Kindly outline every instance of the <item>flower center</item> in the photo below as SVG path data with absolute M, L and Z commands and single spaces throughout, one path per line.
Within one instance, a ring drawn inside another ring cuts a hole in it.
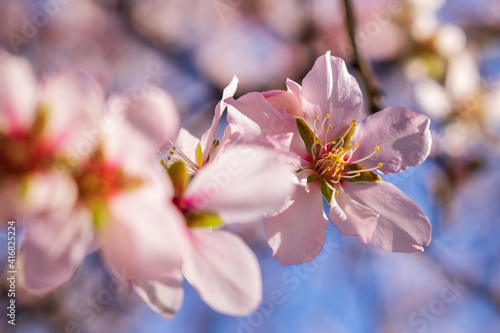
M 13 130 L 8 133 L 0 133 L 0 181 L 5 178 L 12 175 L 19 176 L 45 169 L 50 167 L 55 158 L 53 149 L 47 145 L 45 140 L 40 136 L 44 130 L 48 109 L 40 107 L 37 111 L 33 123 L 30 128 L 26 130 L 20 129 Z
M 304 169 L 308 169 L 314 172 L 308 178 L 308 182 L 320 180 L 332 191 L 336 194 L 335 186 L 342 179 L 352 182 L 357 181 L 369 181 L 380 180 L 380 177 L 372 172 L 382 167 L 383 163 L 378 163 L 377 167 L 369 168 L 364 168 L 360 163 L 374 156 L 380 149 L 377 145 L 372 153 L 356 160 L 353 159 L 354 154 L 359 147 L 359 143 L 351 144 L 351 139 L 356 130 L 356 120 L 353 120 L 350 126 L 345 130 L 343 134 L 335 140 L 329 141 L 328 134 L 332 130 L 332 126 L 324 127 L 330 115 L 328 113 L 321 123 L 316 115 L 313 125 L 313 130 L 308 129 L 304 128 L 304 122 L 298 120 L 299 130 L 311 158 L 311 160 L 306 162 L 308 166 Z M 310 147 L 306 143 L 312 143 Z

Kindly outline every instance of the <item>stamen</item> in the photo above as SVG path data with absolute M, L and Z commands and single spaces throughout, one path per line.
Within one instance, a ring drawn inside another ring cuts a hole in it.
M 369 155 L 356 161 L 351 162 L 350 160 L 350 162 L 351 164 L 355 164 L 361 162 L 370 158 L 377 152 L 381 149 L 377 146 L 376 146 L 373 152 Z

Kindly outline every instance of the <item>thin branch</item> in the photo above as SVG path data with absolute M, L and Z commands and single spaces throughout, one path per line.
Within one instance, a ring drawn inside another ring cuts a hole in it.
M 382 105 L 383 93 L 377 80 L 369 63 L 361 54 L 357 45 L 355 32 L 356 28 L 356 22 L 354 16 L 352 5 L 350 0 L 344 0 L 345 18 L 346 25 L 353 53 L 353 67 L 357 69 L 362 79 L 367 95 L 368 95 L 369 109 L 370 113 L 376 113 L 382 109 Z

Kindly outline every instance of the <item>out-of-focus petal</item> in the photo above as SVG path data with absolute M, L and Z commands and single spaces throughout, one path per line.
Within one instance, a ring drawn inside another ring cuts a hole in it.
M 403 171 L 413 166 L 417 166 L 425 160 L 429 154 L 432 140 L 429 128 L 430 120 L 424 115 L 414 112 L 407 108 L 400 106 L 392 106 L 374 114 L 363 120 L 358 126 L 351 140 L 352 144 L 359 143 L 359 147 L 354 151 L 351 161 L 351 163 L 368 156 L 374 152 L 377 145 L 381 149 L 368 159 L 359 163 L 366 168 L 377 167 L 378 163 L 383 163 L 383 167 L 378 170 L 384 174 L 388 174 Z
M 330 56 L 330 51 L 324 55 L 319 57 L 311 70 L 302 81 L 302 105 L 305 118 L 311 126 L 316 115 L 320 121 L 324 120 L 327 114 L 331 114 L 326 126 L 332 125 L 333 129 L 330 136 L 327 140 L 336 139 L 352 121 L 359 119 L 361 112 L 362 98 L 361 91 L 357 82 L 354 77 L 350 75 L 343 60 L 339 58 Z
M 350 183 L 345 181 L 342 185 L 346 193 L 350 195 L 352 199 L 372 209 L 375 213 L 379 214 L 377 227 L 372 236 L 370 242 L 383 250 L 397 252 L 406 252 L 423 251 L 423 246 L 429 245 L 431 238 L 431 225 L 428 219 L 415 202 L 414 202 L 405 195 L 396 187 L 390 183 L 384 181 L 362 182 Z
M 280 207 L 284 201 L 293 191 L 294 169 L 289 165 L 282 162 L 280 153 L 263 147 L 248 145 L 240 145 L 229 148 L 224 154 L 219 154 L 215 160 L 207 165 L 199 171 L 190 184 L 184 196 L 183 203 L 192 209 L 207 210 L 217 212 L 226 223 L 236 221 L 243 222 L 255 219 Z
M 247 315 L 256 309 L 262 300 L 262 279 L 258 261 L 251 249 L 238 237 L 226 231 L 209 231 L 200 229 L 193 231 L 193 246 L 184 259 L 183 270 L 184 276 L 199 293 L 202 299 L 215 310 L 228 315 L 241 316 Z
M 338 195 L 335 196 L 332 202 L 329 214 L 330 219 L 333 225 L 337 226 L 340 234 L 347 236 L 358 236 L 365 243 L 369 242 L 377 226 L 377 219 L 379 215 L 370 208 L 365 206 L 358 202 L 353 200 L 350 195 L 341 190 L 340 190 Z
M 184 278 L 180 269 L 173 271 L 169 274 L 162 275 L 161 279 L 140 281 L 134 282 L 134 289 L 139 296 L 147 303 L 149 307 L 166 318 L 172 318 L 182 305 L 184 294 L 183 282 Z
M 201 140 L 201 144 L 203 155 L 203 160 L 206 161 L 214 140 L 215 133 L 220 120 L 222 114 L 227 105 L 226 106 L 225 100 L 231 97 L 235 94 L 239 80 L 235 75 L 232 80 L 227 87 L 223 90 L 223 96 L 221 100 L 217 105 L 215 109 L 214 117 L 211 125 L 209 129 L 202 135 Z
M 477 62 L 469 52 L 462 52 L 451 59 L 450 59 L 447 71 L 445 86 L 447 91 L 448 91 L 453 99 L 459 101 L 474 94 L 478 91 L 480 84 L 480 75 Z
M 165 198 L 145 187 L 117 197 L 110 202 L 110 220 L 98 230 L 99 242 L 105 256 L 118 272 L 136 279 L 154 279 L 162 274 L 173 271 L 179 266 L 181 255 L 187 241 L 188 236 L 185 225 L 185 221 L 179 210 Z
M 42 290 L 47 292 L 64 284 L 72 278 L 90 248 L 93 237 L 90 225 L 90 217 L 86 211 L 78 209 L 67 215 L 46 215 L 26 218 L 25 225 L 26 240 L 21 251 L 22 261 L 24 265 L 23 271 L 28 287 Z
M 57 211 L 59 214 L 69 214 L 74 208 L 78 194 L 78 189 L 76 184 L 69 174 L 59 174 L 47 172 L 45 173 L 38 173 L 30 175 L 27 181 L 27 186 L 22 200 L 24 212 L 30 214 L 43 214 L 47 215 Z
M 145 97 L 138 100 L 131 98 L 122 100 L 126 117 L 134 127 L 148 137 L 159 147 L 170 144 L 176 137 L 178 133 L 180 125 L 180 116 L 173 100 L 172 97 L 163 90 L 159 88 L 151 86 Z
M 442 86 L 434 80 L 430 79 L 420 79 L 415 86 L 415 99 L 420 108 L 427 114 L 433 118 L 440 119 L 448 115 L 452 107 L 452 102 L 450 97 Z
M 0 56 L 0 131 L 23 131 L 29 128 L 33 120 L 36 109 L 37 97 L 37 81 L 30 64 L 26 59 L 2 54 Z
M 84 156 L 90 153 L 94 147 L 98 144 L 99 140 L 103 133 L 99 121 L 102 117 L 105 106 L 103 93 L 100 88 L 96 85 L 92 79 L 80 73 L 68 71 L 48 78 L 42 88 L 41 97 L 41 104 L 49 109 L 47 125 L 44 135 L 51 140 L 53 145 L 61 149 L 65 149 L 78 150 L 79 155 Z
M 295 192 L 283 210 L 273 216 L 268 216 L 264 218 L 264 230 L 270 246 L 273 250 L 273 257 L 279 259 L 280 264 L 285 265 L 292 265 L 310 261 L 314 259 L 320 252 L 323 248 L 326 231 L 328 227 L 328 221 L 323 210 L 323 200 L 320 189 L 319 184 L 311 182 L 309 191 L 299 186 L 296 186 Z

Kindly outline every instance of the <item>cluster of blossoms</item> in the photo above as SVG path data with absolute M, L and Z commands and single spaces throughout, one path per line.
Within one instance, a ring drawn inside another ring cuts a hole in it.
M 238 83 L 235 77 L 225 90 L 210 127 L 199 139 L 180 127 L 179 115 L 170 97 L 160 89 L 153 90 L 142 101 L 132 101 L 120 96 L 112 96 L 106 100 L 91 80 L 76 72 L 66 72 L 49 78 L 38 84 L 27 61 L 9 56 L 2 57 L 0 80 L 0 188 L 2 221 L 17 217 L 24 222 L 25 239 L 21 252 L 22 272 L 26 285 L 41 292 L 48 292 L 66 283 L 73 277 L 87 254 L 97 250 L 112 275 L 140 296 L 151 308 L 165 316 L 172 316 L 182 304 L 184 277 L 199 293 L 201 298 L 215 310 L 230 315 L 245 315 L 256 309 L 262 298 L 262 281 L 258 260 L 245 242 L 224 227 L 228 224 L 263 219 L 265 234 L 276 258 L 284 265 L 297 264 L 312 260 L 322 249 L 328 222 L 323 206 L 323 198 L 330 205 L 329 218 L 342 235 L 355 235 L 385 250 L 403 252 L 422 250 L 430 242 L 431 225 L 419 207 L 392 184 L 382 181 L 379 175 L 399 172 L 423 162 L 430 152 L 429 118 L 399 106 L 391 107 L 360 121 L 362 97 L 356 81 L 348 72 L 343 61 L 327 54 L 319 58 L 301 85 L 287 80 L 288 91 L 251 92 L 238 99 L 233 98 Z M 228 124 L 220 141 L 214 137 L 220 119 L 226 108 Z

